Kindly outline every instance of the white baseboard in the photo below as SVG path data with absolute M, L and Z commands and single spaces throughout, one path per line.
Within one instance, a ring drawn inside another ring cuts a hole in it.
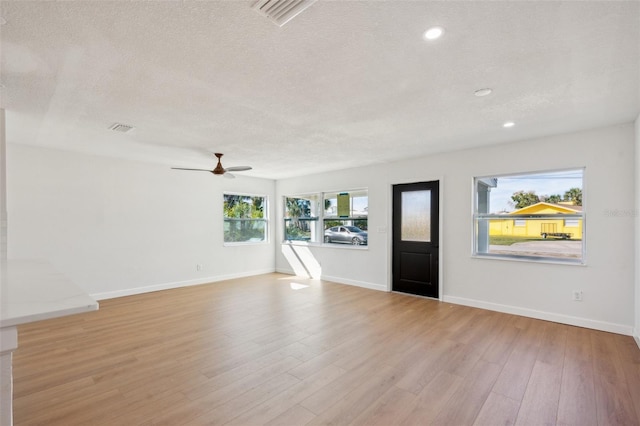
M 336 277 L 332 276 L 322 275 L 320 279 L 325 281 L 329 281 L 334 283 L 350 285 L 370 289 L 380 291 L 387 291 L 386 287 L 383 285 L 354 280 L 351 280 L 340 277 Z M 289 269 L 283 268 L 277 268 L 276 272 L 291 275 L 296 275 L 294 271 Z M 304 277 L 310 279 L 310 277 Z
M 293 269 L 281 268 L 276 268 L 275 272 L 284 274 L 291 275 L 295 276 L 296 275 Z M 310 277 L 305 277 L 308 278 Z
M 153 285 L 106 292 L 91 294 L 92 297 L 97 300 L 102 300 L 126 296 L 176 288 L 205 284 L 227 280 L 246 277 L 276 272 L 274 269 L 266 269 L 264 270 L 250 271 L 241 273 L 201 278 L 190 280 L 176 282 L 172 282 Z
M 636 329 L 633 336 L 635 341 L 639 348 L 640 348 L 640 330 L 638 329 Z
M 631 336 L 633 333 L 633 327 L 621 324 L 612 323 L 584 318 L 565 315 L 519 307 L 477 300 L 445 295 L 442 301 L 450 303 L 479 308 L 544 320 L 565 324 L 587 328 Z M 637 336 L 635 341 L 638 342 Z
M 323 280 L 341 284 L 345 284 L 374 290 L 381 291 L 387 291 L 386 286 L 379 284 L 375 284 L 361 281 L 353 280 L 337 277 L 322 275 L 321 278 Z

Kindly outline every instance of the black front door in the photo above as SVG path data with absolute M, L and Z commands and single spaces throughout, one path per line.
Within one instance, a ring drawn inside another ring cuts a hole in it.
M 439 298 L 438 267 L 439 229 L 439 181 L 394 185 L 393 190 L 393 243 L 392 290 L 435 298 Z

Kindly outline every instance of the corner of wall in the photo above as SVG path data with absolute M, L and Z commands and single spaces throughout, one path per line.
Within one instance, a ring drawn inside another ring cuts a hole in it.
M 633 336 L 639 348 L 640 348 L 640 212 L 640 185 L 640 113 L 635 121 L 635 206 L 636 210 L 635 233 L 635 306 L 635 324 Z

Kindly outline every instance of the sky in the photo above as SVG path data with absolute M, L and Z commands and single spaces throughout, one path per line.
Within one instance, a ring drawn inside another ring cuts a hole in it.
M 565 192 L 571 188 L 583 188 L 583 169 L 578 169 L 569 171 L 534 173 L 523 175 L 497 176 L 498 183 L 496 188 L 491 188 L 490 197 L 490 209 L 491 213 L 498 213 L 502 211 L 506 211 L 510 212 L 515 210 L 511 196 L 514 192 L 522 190 L 526 192 L 533 190 L 538 195 L 551 195 L 556 194 L 563 196 Z

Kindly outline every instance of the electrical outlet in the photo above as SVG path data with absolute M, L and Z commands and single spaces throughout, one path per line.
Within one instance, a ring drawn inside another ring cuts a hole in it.
M 202 269 L 202 265 L 200 264 L 196 264 L 196 271 L 201 271 Z
M 582 301 L 583 299 L 583 292 L 580 290 L 575 290 L 572 292 L 573 296 L 573 301 Z

